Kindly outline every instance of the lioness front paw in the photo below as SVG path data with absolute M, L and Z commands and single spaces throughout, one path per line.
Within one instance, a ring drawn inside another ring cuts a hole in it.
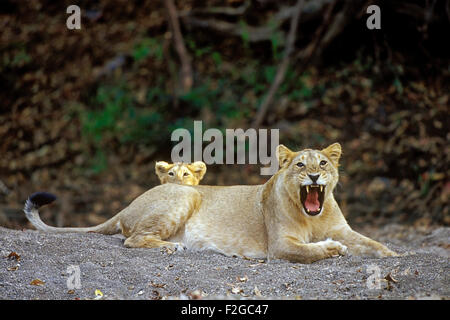
M 342 255 L 346 255 L 348 251 L 348 247 L 344 245 L 337 241 L 335 241 L 331 239 L 326 239 L 328 240 L 323 241 L 320 243 L 323 247 L 325 250 L 325 254 L 329 257 L 336 257 Z
M 380 252 L 379 250 L 379 256 L 382 257 L 395 257 L 400 256 L 399 254 L 387 248 L 383 248 L 385 249 Z

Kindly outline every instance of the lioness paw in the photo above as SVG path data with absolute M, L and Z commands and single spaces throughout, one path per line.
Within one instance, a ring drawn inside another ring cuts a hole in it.
M 395 257 L 400 256 L 399 254 L 387 248 L 386 248 L 381 252 L 379 252 L 379 256 L 382 257 Z
M 327 240 L 319 242 L 318 244 L 322 245 L 325 250 L 326 255 L 330 257 L 336 257 L 342 255 L 346 255 L 348 251 L 348 247 L 344 245 L 337 241 L 335 241 L 329 238 Z

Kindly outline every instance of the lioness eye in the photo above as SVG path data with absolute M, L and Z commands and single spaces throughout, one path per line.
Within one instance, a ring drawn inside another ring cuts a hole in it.
M 184 174 L 184 176 L 188 176 L 189 175 L 186 171 Z
M 300 163 L 297 163 L 297 166 L 300 168 L 304 167 L 304 164 L 302 162 L 298 162 Z
M 327 162 L 328 161 L 322 160 L 320 163 L 321 166 L 324 166 Z
M 174 173 L 172 172 L 167 173 L 171 176 L 174 176 Z

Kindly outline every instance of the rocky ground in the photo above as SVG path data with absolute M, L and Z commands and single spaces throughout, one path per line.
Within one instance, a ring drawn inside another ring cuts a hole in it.
M 32 230 L 23 231 L 0 228 L 0 299 L 200 299 L 241 299 L 245 298 L 272 299 L 450 299 L 450 228 L 437 228 L 424 230 L 398 225 L 389 225 L 376 230 L 369 228 L 357 230 L 381 241 L 403 255 L 381 259 L 347 256 L 329 259 L 307 265 L 278 260 L 267 261 L 228 257 L 211 252 L 178 251 L 173 253 L 162 249 L 125 249 L 121 236 L 107 236 L 95 234 L 47 234 Z

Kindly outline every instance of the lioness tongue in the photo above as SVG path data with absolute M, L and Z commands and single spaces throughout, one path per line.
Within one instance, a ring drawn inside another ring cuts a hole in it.
M 318 211 L 320 207 L 320 203 L 318 199 L 318 192 L 314 190 L 311 190 L 307 195 L 307 197 L 305 201 L 305 206 L 309 211 L 313 211 L 314 212 Z

